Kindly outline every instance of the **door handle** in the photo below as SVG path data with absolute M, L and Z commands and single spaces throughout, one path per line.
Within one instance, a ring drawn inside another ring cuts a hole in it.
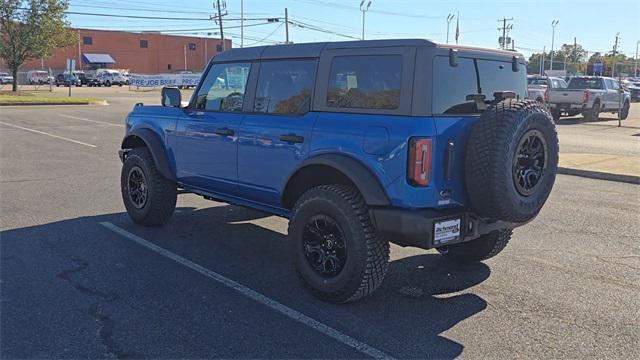
M 304 138 L 305 137 L 294 134 L 282 134 L 284 135 L 280 135 L 279 139 L 284 142 L 291 143 L 302 143 L 304 142 Z
M 219 135 L 226 136 L 233 136 L 234 134 L 234 130 L 227 128 L 219 128 L 214 131 L 214 132 Z

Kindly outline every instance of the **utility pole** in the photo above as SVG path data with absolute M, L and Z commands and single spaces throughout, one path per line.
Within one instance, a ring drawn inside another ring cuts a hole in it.
M 289 9 L 285 8 L 285 33 L 286 39 L 285 44 L 289 44 L 289 27 L 288 14 L 288 10 Z
M 614 47 L 613 49 L 612 66 L 612 70 L 611 77 L 614 78 L 615 78 L 615 71 L 616 59 L 617 51 L 619 36 L 620 33 L 619 32 L 616 34 Z
M 552 42 L 550 54 L 550 70 L 553 70 L 553 65 L 554 49 L 555 29 L 559 22 L 559 20 L 553 20 L 551 26 L 552 24 Z
M 369 9 L 369 8 L 371 5 L 372 1 L 370 1 L 365 5 L 365 1 L 367 0 L 362 0 L 360 4 L 360 10 L 362 13 L 362 40 L 366 39 L 365 38 L 365 14 Z
M 501 41 L 499 41 L 502 50 L 507 49 L 507 30 L 513 29 L 512 28 L 512 24 L 509 25 L 510 27 L 507 26 L 507 21 L 513 21 L 513 18 L 504 18 L 497 21 L 501 23 L 502 21 L 503 25 L 500 29 L 499 27 L 498 30 L 502 30 L 502 34 Z
M 446 42 L 448 45 L 449 41 L 449 33 L 450 23 L 453 19 L 456 16 L 452 14 L 449 14 L 446 19 L 447 21 L 447 29 Z
M 244 5 L 243 7 L 244 0 L 240 0 L 241 16 L 241 32 L 240 47 L 242 48 L 244 45 Z
M 223 0 L 222 5 L 221 4 L 220 0 L 216 0 L 216 3 L 214 3 L 214 7 L 217 11 L 217 22 L 219 26 L 220 31 L 221 43 L 221 50 L 222 52 L 226 50 L 225 47 L 225 42 L 223 29 L 223 25 L 222 16 L 227 15 L 226 8 L 226 1 Z M 223 13 L 224 10 L 224 15 Z

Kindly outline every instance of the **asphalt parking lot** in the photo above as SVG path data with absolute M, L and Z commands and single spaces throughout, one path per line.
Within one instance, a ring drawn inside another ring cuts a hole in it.
M 466 267 L 450 264 L 433 251 L 392 246 L 390 270 L 384 284 L 366 300 L 346 305 L 323 304 L 307 292 L 295 274 L 286 250 L 286 221 L 264 213 L 205 200 L 194 195 L 180 195 L 177 212 L 164 228 L 145 228 L 133 224 L 124 211 L 119 192 L 120 162 L 116 155 L 123 133 L 123 117 L 135 102 L 159 103 L 159 92 L 136 93 L 115 89 L 91 89 L 108 99 L 110 106 L 0 107 L 1 255 L 1 305 L 0 358 L 359 358 L 374 357 L 419 358 L 640 358 L 640 235 L 639 224 L 640 186 L 559 175 L 552 195 L 537 220 L 517 230 L 507 250 L 485 263 Z M 631 122 L 640 119 L 639 104 L 634 104 Z M 574 126 L 569 119 L 558 127 L 562 137 L 565 127 Z

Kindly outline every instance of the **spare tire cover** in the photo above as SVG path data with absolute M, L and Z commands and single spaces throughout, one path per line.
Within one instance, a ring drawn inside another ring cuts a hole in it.
M 559 146 L 556 129 L 551 115 L 543 105 L 531 100 L 507 99 L 489 107 L 472 127 L 467 144 L 465 159 L 465 181 L 468 195 L 473 209 L 481 216 L 494 220 L 500 220 L 519 223 L 529 221 L 537 215 L 546 201 L 552 189 L 557 171 Z

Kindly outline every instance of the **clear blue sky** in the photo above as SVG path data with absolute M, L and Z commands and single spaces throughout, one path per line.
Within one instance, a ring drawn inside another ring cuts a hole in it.
M 632 58 L 635 54 L 637 41 L 640 40 L 640 0 L 617 0 L 613 1 L 591 0 L 576 1 L 522 0 L 518 1 L 496 0 L 490 1 L 466 0 L 439 1 L 435 0 L 372 0 L 372 5 L 366 15 L 366 38 L 425 38 L 440 42 L 446 42 L 446 18 L 449 13 L 460 14 L 460 44 L 497 48 L 499 17 L 513 18 L 513 29 L 509 35 L 515 40 L 516 48 L 526 55 L 551 47 L 552 30 L 551 21 L 559 19 L 555 39 L 556 50 L 564 43 L 573 43 L 574 36 L 591 54 L 595 51 L 604 52 L 612 49 L 616 33 L 620 33 L 620 51 Z M 290 26 L 290 40 L 296 42 L 347 40 L 344 35 L 359 38 L 361 34 L 362 18 L 359 8 L 360 0 L 244 0 L 245 18 L 283 17 L 286 6 L 291 20 L 315 26 L 329 32 L 314 31 L 307 28 Z M 162 17 L 207 18 L 213 13 L 213 0 L 70 0 L 70 11 Z M 70 14 L 68 18 L 74 27 L 139 31 L 167 30 L 171 33 L 189 35 L 218 37 L 213 21 L 122 19 Z M 281 23 L 264 24 L 264 20 L 247 20 L 245 31 L 245 46 L 267 44 L 285 40 L 284 27 Z M 240 0 L 226 0 L 228 15 L 224 25 L 236 48 L 240 45 L 239 33 Z M 454 43 L 456 18 L 450 26 L 450 42 Z

